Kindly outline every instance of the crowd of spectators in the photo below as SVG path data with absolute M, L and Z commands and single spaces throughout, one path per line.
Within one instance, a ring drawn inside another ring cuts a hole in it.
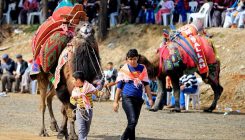
M 108 28 L 112 28 L 119 24 L 125 23 L 135 23 L 158 24 L 163 24 L 162 17 L 162 13 L 170 13 L 174 16 L 172 20 L 174 24 L 180 21 L 184 24 L 187 22 L 187 13 L 197 12 L 204 3 L 209 2 L 213 2 L 213 7 L 211 12 L 212 22 L 211 27 L 223 27 L 223 25 L 228 27 L 244 27 L 244 11 L 245 7 L 244 4 L 244 0 L 108 0 L 107 6 L 108 24 Z M 15 3 L 15 8 L 11 12 L 11 18 L 14 24 L 20 19 L 19 23 L 23 24 L 27 23 L 27 18 L 28 13 L 41 10 L 42 4 L 41 0 L 10 0 L 4 2 L 4 12 L 8 11 L 8 5 Z M 77 0 L 77 2 L 83 5 L 89 19 L 89 22 L 96 24 L 98 22 L 98 18 L 100 6 L 100 1 L 96 0 Z M 52 15 L 52 13 L 55 9 L 55 8 L 61 0 L 48 0 L 48 16 Z M 196 10 L 192 11 L 188 3 L 192 1 L 197 1 L 198 5 Z M 225 25 L 225 18 L 229 19 L 230 24 Z

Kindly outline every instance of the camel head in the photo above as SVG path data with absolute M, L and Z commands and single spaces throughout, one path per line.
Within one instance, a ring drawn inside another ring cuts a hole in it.
M 92 36 L 94 36 L 95 31 L 94 30 L 91 24 L 87 21 L 83 21 L 81 22 L 80 22 L 77 26 L 75 30 L 75 35 L 76 37 L 86 39 Z

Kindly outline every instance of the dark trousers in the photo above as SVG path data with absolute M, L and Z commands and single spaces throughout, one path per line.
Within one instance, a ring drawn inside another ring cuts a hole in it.
M 15 83 L 14 88 L 16 89 L 13 89 L 17 92 L 20 91 L 20 86 L 21 80 L 21 76 L 17 78 L 15 78 Z
M 127 126 L 121 138 L 121 140 L 135 140 L 135 130 L 140 114 L 141 108 L 143 103 L 143 99 L 135 97 L 131 97 L 126 95 L 122 95 L 122 106 L 126 114 L 128 122 Z
M 9 92 L 12 91 L 12 83 L 15 79 L 16 78 L 12 75 L 7 74 L 3 74 L 1 78 L 2 82 L 2 91 L 6 91 L 6 86 L 7 88 L 7 89 Z

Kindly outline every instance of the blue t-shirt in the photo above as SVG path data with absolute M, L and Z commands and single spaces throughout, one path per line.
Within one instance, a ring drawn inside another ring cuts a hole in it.
M 135 86 L 133 81 L 131 80 L 127 81 L 129 82 L 122 81 L 118 81 L 117 88 L 118 88 L 122 89 L 122 94 L 129 96 L 138 97 L 138 98 L 142 98 L 143 89 L 142 87 L 143 85 L 141 85 L 138 87 Z M 138 66 L 137 67 L 133 67 L 129 65 L 128 66 L 129 69 L 131 73 L 138 72 L 136 73 L 141 73 L 143 71 L 144 67 L 143 65 L 138 64 Z M 143 86 L 149 85 L 149 83 L 147 82 L 142 81 L 142 83 L 145 85 Z

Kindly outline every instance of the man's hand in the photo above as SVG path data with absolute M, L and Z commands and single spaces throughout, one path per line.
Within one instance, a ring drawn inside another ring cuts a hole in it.
M 114 101 L 113 106 L 113 108 L 114 112 L 118 112 L 119 107 L 119 103 Z
M 148 100 L 149 102 L 150 107 L 152 107 L 154 104 L 153 100 L 151 99 Z
M 185 86 L 186 85 L 181 85 L 180 88 L 180 90 L 184 90 Z

